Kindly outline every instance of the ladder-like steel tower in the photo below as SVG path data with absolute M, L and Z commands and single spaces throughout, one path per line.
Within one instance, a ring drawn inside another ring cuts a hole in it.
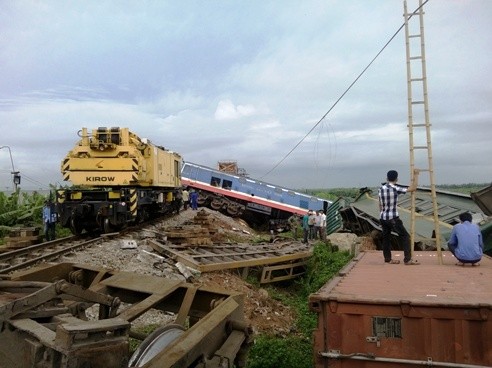
M 429 115 L 429 104 L 428 100 L 424 32 L 424 14 L 423 5 L 428 1 L 418 0 L 418 6 L 414 6 L 415 11 L 408 13 L 407 0 L 404 0 L 405 37 L 406 45 L 407 84 L 408 104 L 408 120 L 411 176 L 417 164 L 421 173 L 428 173 L 429 177 L 431 192 L 430 192 L 433 209 L 434 230 L 431 238 L 417 240 L 435 243 L 439 264 L 442 264 L 441 238 L 439 227 L 438 206 L 435 186 L 431 137 L 431 127 Z M 411 237 L 412 253 L 415 240 L 415 225 L 419 215 L 416 210 L 416 192 L 411 192 Z

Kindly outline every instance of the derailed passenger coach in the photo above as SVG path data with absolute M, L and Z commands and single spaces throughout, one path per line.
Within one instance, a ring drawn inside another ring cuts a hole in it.
M 320 198 L 244 176 L 233 174 L 190 162 L 184 162 L 181 173 L 183 185 L 199 192 L 199 205 L 209 207 L 215 210 L 221 211 L 231 216 L 242 216 L 248 219 L 252 218 L 282 222 L 286 220 L 293 215 L 303 215 L 309 210 L 322 210 L 328 215 L 332 213 L 328 210 L 334 202 Z M 328 218 L 328 222 L 335 229 L 341 226 L 341 220 L 334 210 L 332 218 Z M 331 210 L 338 209 L 338 203 Z
M 120 229 L 131 223 L 143 221 L 172 211 L 174 207 L 175 192 L 181 189 L 180 175 L 182 158 L 179 154 L 152 143 L 146 139 L 142 139 L 127 128 L 111 127 L 100 127 L 89 132 L 86 127 L 79 131 L 80 139 L 62 161 L 61 170 L 64 180 L 72 183 L 73 187 L 57 191 L 57 208 L 59 224 L 70 229 L 76 235 L 84 231 L 100 230 L 106 233 Z

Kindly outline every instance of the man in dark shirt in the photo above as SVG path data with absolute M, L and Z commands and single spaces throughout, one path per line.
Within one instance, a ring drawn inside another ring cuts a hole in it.
M 382 241 L 384 261 L 391 264 L 399 264 L 400 260 L 393 260 L 391 256 L 391 245 L 390 240 L 392 231 L 397 232 L 400 245 L 404 252 L 404 261 L 405 265 L 415 265 L 419 262 L 411 259 L 410 241 L 410 237 L 399 216 L 397 209 L 399 195 L 417 190 L 419 170 L 415 168 L 411 185 L 407 188 L 396 185 L 398 178 L 398 172 L 394 170 L 390 170 L 387 174 L 387 182 L 382 185 L 378 191 L 380 214 L 380 219 L 382 230 Z

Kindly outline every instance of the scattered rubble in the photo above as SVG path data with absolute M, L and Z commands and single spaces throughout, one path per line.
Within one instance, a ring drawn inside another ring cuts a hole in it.
M 348 251 L 352 253 L 357 253 L 363 250 L 375 250 L 376 248 L 374 243 L 370 237 L 360 237 L 355 234 L 351 233 L 334 233 L 327 236 L 327 238 L 333 246 L 337 246 L 340 251 Z
M 245 294 L 245 316 L 250 320 L 255 331 L 284 336 L 292 332 L 295 314 L 289 307 L 270 297 L 267 290 L 254 287 L 241 277 L 239 270 L 201 273 L 177 260 L 157 254 L 148 243 L 148 238 L 183 246 L 198 247 L 220 241 L 222 244 L 255 243 L 260 236 L 242 220 L 229 217 L 207 208 L 197 211 L 187 210 L 137 232 L 125 233 L 120 240 L 116 237 L 107 237 L 98 244 L 64 257 L 59 261 L 89 264 L 106 268 L 159 276 L 177 280 L 192 282 L 197 285 L 237 291 Z M 333 234 L 328 238 L 341 249 L 352 249 L 354 244 L 360 244 L 361 240 L 348 234 Z M 149 324 L 154 322 L 149 320 Z
M 13 250 L 40 243 L 43 239 L 43 235 L 38 227 L 25 227 L 23 228 L 12 228 L 9 233 L 4 239 L 5 245 L 1 250 L 5 251 Z

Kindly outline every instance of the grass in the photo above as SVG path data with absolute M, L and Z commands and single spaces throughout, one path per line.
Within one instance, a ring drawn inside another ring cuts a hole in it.
M 248 368 L 313 368 L 313 352 L 312 335 L 317 323 L 317 315 L 309 309 L 308 299 L 309 295 L 319 290 L 326 282 L 337 274 L 340 269 L 344 267 L 351 258 L 349 252 L 332 252 L 330 247 L 323 243 L 317 243 L 314 248 L 313 255 L 308 263 L 306 275 L 296 281 L 286 286 L 271 286 L 267 288 L 270 296 L 291 307 L 296 312 L 295 333 L 285 338 L 262 334 L 256 337 L 248 358 Z

